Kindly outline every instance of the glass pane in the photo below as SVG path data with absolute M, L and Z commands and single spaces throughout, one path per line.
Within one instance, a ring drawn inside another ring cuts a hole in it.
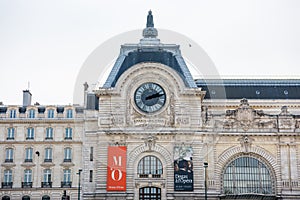
M 272 184 L 272 179 L 268 168 L 260 161 L 255 158 L 251 157 L 240 157 L 230 163 L 225 170 L 223 177 L 223 193 L 228 194 L 252 193 L 268 194 L 273 193 Z

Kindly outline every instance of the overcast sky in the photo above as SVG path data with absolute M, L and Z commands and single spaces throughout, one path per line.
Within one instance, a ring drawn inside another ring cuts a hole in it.
M 82 65 L 91 52 L 104 42 L 114 36 L 127 31 L 144 28 L 146 23 L 146 16 L 149 9 L 153 11 L 155 27 L 175 31 L 189 37 L 200 45 L 207 53 L 213 61 L 219 73 L 225 77 L 285 77 L 300 78 L 300 1 L 296 0 L 198 0 L 190 1 L 174 0 L 170 1 L 156 0 L 149 1 L 145 0 L 106 0 L 51 0 L 47 1 L 37 0 L 0 0 L 0 101 L 7 105 L 22 104 L 22 90 L 27 88 L 30 81 L 30 89 L 33 95 L 33 101 L 42 104 L 72 104 L 74 84 L 78 73 Z

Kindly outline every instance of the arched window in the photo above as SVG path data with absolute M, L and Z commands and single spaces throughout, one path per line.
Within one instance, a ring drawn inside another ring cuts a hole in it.
M 2 200 L 10 200 L 10 197 L 9 196 L 6 196 L 2 197 Z
M 273 194 L 274 192 L 273 188 L 272 179 L 270 172 L 266 165 L 261 161 L 253 157 L 241 157 L 236 159 L 229 163 L 225 169 L 223 176 L 223 193 L 228 195 L 233 194 L 243 194 L 247 193 L 256 194 Z
M 28 196 L 24 196 L 23 195 L 22 200 L 30 200 L 30 197 Z
M 161 189 L 156 187 L 144 187 L 139 189 L 139 199 L 144 200 L 161 200 Z
M 44 195 L 42 198 L 42 200 L 50 200 L 50 197 L 48 195 Z
M 140 178 L 146 178 L 150 177 L 157 178 L 161 177 L 161 175 L 163 172 L 163 167 L 161 162 L 157 157 L 153 156 L 145 156 L 139 161 L 138 168 L 138 173 Z

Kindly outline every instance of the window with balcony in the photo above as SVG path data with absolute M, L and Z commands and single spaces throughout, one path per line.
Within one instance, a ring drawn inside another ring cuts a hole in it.
M 145 156 L 139 161 L 138 168 L 138 174 L 140 178 L 160 178 L 163 172 L 163 167 L 161 162 L 157 157 L 153 156 Z
M 12 180 L 12 170 L 8 169 L 6 170 L 4 170 L 4 175 L 2 184 L 2 188 L 12 188 L 13 183 Z
M 61 183 L 61 187 L 72 187 L 71 176 L 71 170 L 69 169 L 64 169 L 63 172 L 63 181 Z
M 31 128 L 27 128 L 27 131 L 26 140 L 33 140 L 34 138 L 34 128 L 30 127 Z
M 22 182 L 22 188 L 32 188 L 32 171 L 31 169 L 28 169 L 24 170 L 24 182 Z
M 64 151 L 64 162 L 71 162 L 72 160 L 72 149 L 70 148 L 65 148 Z
M 68 140 L 72 139 L 72 128 L 69 127 L 65 129 L 65 139 Z
M 7 140 L 14 140 L 15 136 L 15 128 L 11 127 L 9 129 L 8 127 L 7 136 Z
M 41 185 L 43 188 L 51 188 L 52 186 L 51 171 L 50 169 L 45 169 L 43 172 L 43 181 Z
M 45 155 L 44 162 L 52 162 L 52 148 L 46 148 L 45 151 Z
M 48 118 L 54 118 L 54 109 L 50 109 L 46 112 L 48 113 Z
M 6 163 L 13 162 L 13 151 L 15 151 L 11 148 L 7 148 L 6 150 L 6 154 L 5 161 Z
M 66 117 L 69 118 L 73 118 L 73 110 L 72 109 L 68 109 L 67 112 Z
M 35 110 L 34 109 L 30 109 L 28 113 L 28 118 L 35 118 Z
M 11 111 L 10 109 L 9 118 L 16 118 L 16 111 L 17 110 L 13 109 Z
M 31 148 L 26 148 L 25 151 L 25 162 L 32 162 L 33 160 L 33 149 Z
M 48 140 L 52 140 L 53 138 L 53 128 L 52 127 L 48 127 L 47 129 L 46 127 L 46 138 L 44 139 Z

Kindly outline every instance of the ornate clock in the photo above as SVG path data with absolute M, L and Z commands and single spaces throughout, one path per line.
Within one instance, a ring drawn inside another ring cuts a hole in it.
M 149 82 L 148 82 L 139 86 L 136 90 L 134 96 L 134 100 L 137 107 L 142 111 L 148 113 L 152 113 L 157 111 L 161 109 L 164 105 L 166 101 L 166 94 L 163 88 L 159 85 L 155 83 Z

